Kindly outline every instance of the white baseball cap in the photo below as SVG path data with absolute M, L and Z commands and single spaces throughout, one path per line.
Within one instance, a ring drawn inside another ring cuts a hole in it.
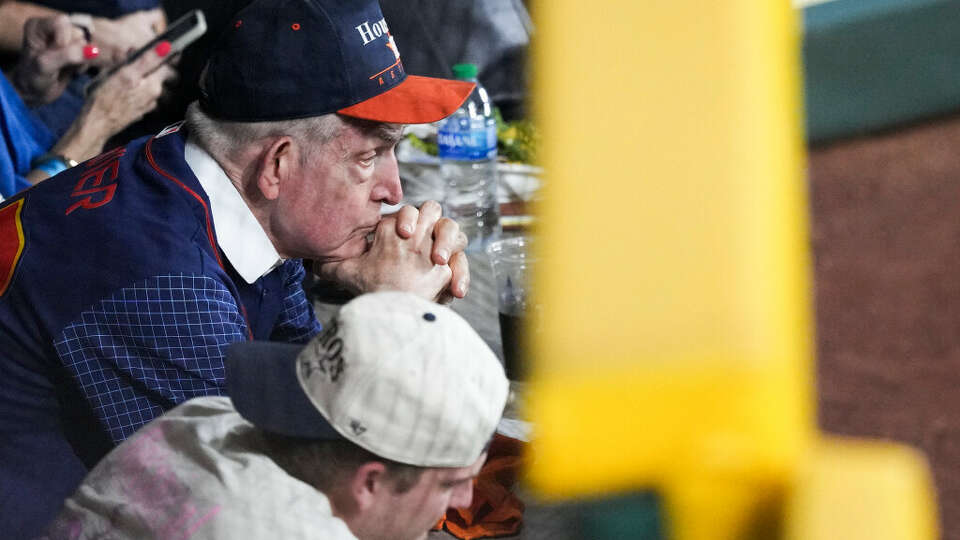
M 452 310 L 408 293 L 382 292 L 360 296 L 346 304 L 318 335 L 305 346 L 266 342 L 237 343 L 227 350 L 227 390 L 238 412 L 257 427 L 289 436 L 322 439 L 346 439 L 385 459 L 422 467 L 462 467 L 474 464 L 490 440 L 503 413 L 509 385 L 499 360 L 468 323 Z

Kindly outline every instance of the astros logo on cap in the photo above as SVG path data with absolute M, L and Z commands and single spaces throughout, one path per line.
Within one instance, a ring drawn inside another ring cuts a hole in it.
M 384 85 L 386 82 L 384 78 L 388 76 L 392 81 L 402 75 L 403 70 L 399 52 L 394 40 L 390 33 L 385 19 L 381 19 L 372 24 L 366 21 L 354 28 L 359 32 L 364 47 L 386 35 L 387 41 L 385 45 L 393 54 L 395 61 L 394 63 L 382 70 L 369 76 L 369 80 L 377 79 L 379 85 Z

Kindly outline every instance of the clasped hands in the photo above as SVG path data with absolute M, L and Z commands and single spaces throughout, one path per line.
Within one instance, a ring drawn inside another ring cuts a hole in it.
M 379 223 L 365 252 L 358 257 L 336 261 L 319 262 L 316 268 L 318 274 L 359 292 L 370 292 L 382 290 L 397 290 L 411 292 L 428 299 L 444 303 L 466 296 L 470 281 L 468 261 L 464 251 L 468 241 L 454 220 L 442 217 L 441 205 L 433 201 L 427 201 L 419 208 L 405 206 L 395 214 L 384 216 Z

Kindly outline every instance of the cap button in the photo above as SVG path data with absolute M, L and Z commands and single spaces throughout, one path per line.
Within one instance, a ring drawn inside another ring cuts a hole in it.
M 423 315 L 423 318 L 427 321 L 432 322 L 436 320 L 436 316 L 432 313 L 428 312 Z

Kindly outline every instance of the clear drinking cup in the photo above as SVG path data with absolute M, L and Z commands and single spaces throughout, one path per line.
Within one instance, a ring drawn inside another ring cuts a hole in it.
M 532 311 L 529 294 L 534 261 L 532 249 L 533 239 L 525 235 L 493 241 L 486 248 L 492 265 L 498 298 L 498 309 L 502 340 L 505 372 L 510 380 L 522 380 L 526 369 L 526 358 L 524 332 L 527 327 L 528 313 Z

